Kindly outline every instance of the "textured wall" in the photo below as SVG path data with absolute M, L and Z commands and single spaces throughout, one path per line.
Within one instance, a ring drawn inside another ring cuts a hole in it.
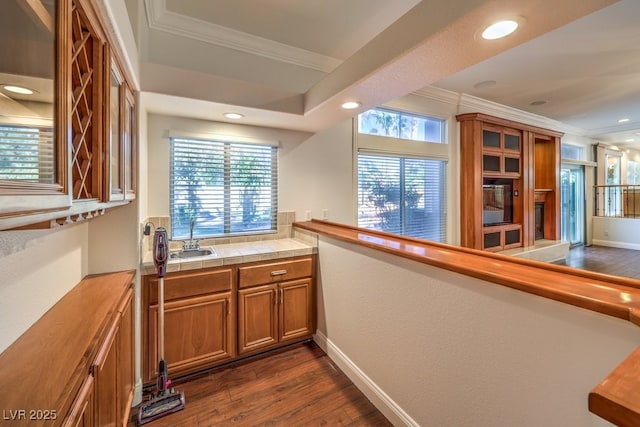
M 0 353 L 23 333 L 88 273 L 88 226 L 86 222 L 67 226 L 54 230 L 3 232 L 1 236 L 3 249 L 7 249 L 0 258 L 0 334 Z M 14 241 L 10 246 L 9 240 Z
M 582 426 L 608 425 L 604 421 L 587 411 L 588 392 L 640 344 L 640 328 L 624 321 L 372 250 L 321 237 L 318 294 L 318 341 L 382 409 L 397 425 L 494 427 L 499 426 Z

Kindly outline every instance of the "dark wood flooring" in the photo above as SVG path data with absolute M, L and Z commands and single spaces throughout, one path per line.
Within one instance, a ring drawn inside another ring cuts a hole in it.
M 566 265 L 577 268 L 606 274 L 631 278 L 640 279 L 640 251 L 636 250 L 616 248 L 600 246 L 583 246 L 571 249 L 564 263 Z
M 151 427 L 206 426 L 386 426 L 392 425 L 334 364 L 314 342 L 299 344 L 273 354 L 212 371 L 184 382 L 176 381 L 174 387 L 185 392 L 186 408 L 145 425 Z M 137 416 L 137 408 L 133 408 L 132 413 Z M 136 426 L 132 421 L 129 426 Z

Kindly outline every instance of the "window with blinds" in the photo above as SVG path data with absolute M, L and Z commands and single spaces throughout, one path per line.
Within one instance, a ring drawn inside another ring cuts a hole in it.
M 191 218 L 195 220 L 193 234 L 194 238 L 212 237 L 239 234 L 272 232 L 277 230 L 277 148 L 271 146 L 190 139 L 170 138 L 170 207 L 172 240 L 188 238 Z
M 439 160 L 370 154 L 360 152 L 358 156 L 358 226 L 398 234 L 440 242 L 446 242 L 446 161 Z
M 9 180 L 48 184 L 54 184 L 56 179 L 55 172 L 55 157 L 53 129 L 45 127 L 33 127 L 0 125 L 0 180 Z

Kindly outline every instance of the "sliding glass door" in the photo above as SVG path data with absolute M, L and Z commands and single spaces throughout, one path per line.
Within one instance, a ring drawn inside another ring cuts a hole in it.
M 584 166 L 578 165 L 562 164 L 561 171 L 561 234 L 562 240 L 568 241 L 572 246 L 583 245 L 585 240 L 585 195 L 584 172 Z

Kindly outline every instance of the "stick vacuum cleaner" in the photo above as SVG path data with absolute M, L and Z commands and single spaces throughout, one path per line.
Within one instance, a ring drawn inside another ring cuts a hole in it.
M 183 391 L 175 391 L 171 386 L 171 381 L 168 376 L 168 372 L 167 365 L 164 359 L 164 281 L 169 253 L 168 247 L 167 230 L 163 227 L 159 227 L 155 230 L 153 245 L 153 256 L 158 278 L 158 357 L 159 361 L 157 383 L 157 393 L 153 395 L 149 401 L 143 403 L 139 408 L 137 423 L 139 425 L 145 424 L 168 414 L 176 412 L 185 408 L 185 397 Z

